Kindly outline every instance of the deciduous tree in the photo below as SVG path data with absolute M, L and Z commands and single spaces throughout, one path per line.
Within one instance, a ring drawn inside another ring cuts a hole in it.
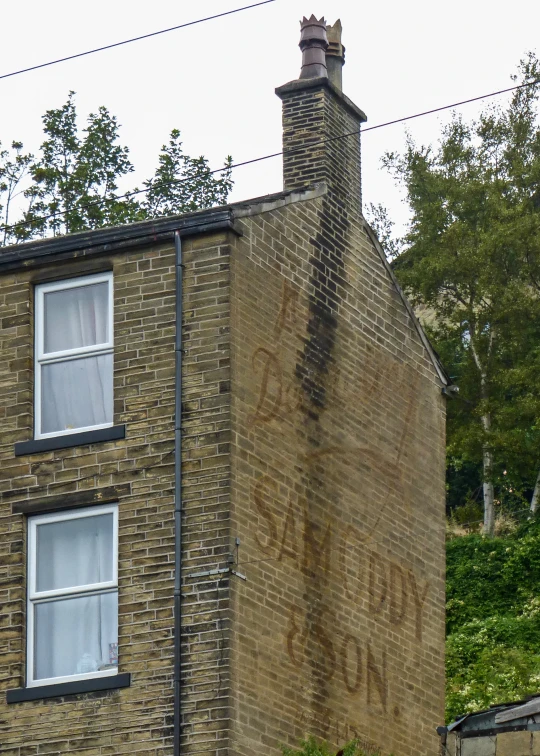
M 118 120 L 104 106 L 88 116 L 86 127 L 80 132 L 74 96 L 71 91 L 63 107 L 48 110 L 43 117 L 44 140 L 38 157 L 24 153 L 22 142 L 13 142 L 11 151 L 0 151 L 0 243 L 4 245 L 41 236 L 62 234 L 131 222 L 153 217 L 187 212 L 225 203 L 232 187 L 231 168 L 232 158 L 227 158 L 223 171 L 214 174 L 203 156 L 193 158 L 183 153 L 178 129 L 172 129 L 169 143 L 163 146 L 155 176 L 144 182 L 142 190 L 120 191 L 119 185 L 134 169 L 129 157 L 129 149 L 120 142 Z M 14 208 L 21 216 L 14 222 Z
M 493 534 L 495 502 L 499 497 L 534 490 L 533 505 L 538 501 L 540 458 L 540 400 L 540 131 L 536 112 L 540 85 L 540 65 L 532 53 L 521 64 L 516 83 L 527 85 L 515 91 L 507 108 L 488 106 L 477 120 L 468 122 L 456 114 L 444 129 L 437 148 L 416 145 L 409 136 L 404 154 L 387 154 L 383 162 L 406 188 L 413 219 L 393 264 L 397 276 L 416 305 L 423 308 L 429 332 L 446 365 L 460 387 L 460 398 L 449 406 L 448 452 L 451 464 L 476 463 L 481 464 L 485 533 Z

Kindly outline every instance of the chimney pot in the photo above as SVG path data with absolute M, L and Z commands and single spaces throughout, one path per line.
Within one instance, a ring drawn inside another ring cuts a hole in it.
M 342 92 L 342 71 L 345 60 L 345 48 L 341 42 L 342 32 L 342 25 L 339 18 L 333 26 L 326 26 L 328 45 L 326 53 L 326 62 L 329 80 L 337 88 Z
M 326 23 L 324 18 L 317 20 L 313 14 L 308 20 L 305 16 L 300 23 L 301 29 L 301 36 L 299 45 L 302 52 L 302 67 L 299 79 L 305 79 L 323 77 L 328 77 L 326 61 L 326 52 L 328 48 L 327 30 Z

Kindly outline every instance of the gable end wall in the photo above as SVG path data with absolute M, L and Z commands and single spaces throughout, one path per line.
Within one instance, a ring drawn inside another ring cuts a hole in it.
M 232 260 L 232 532 L 241 538 L 239 569 L 248 579 L 232 581 L 232 643 L 233 751 L 241 756 L 277 752 L 281 743 L 293 745 L 308 732 L 328 739 L 335 747 L 356 736 L 370 753 L 379 748 L 396 756 L 430 756 L 437 751 L 436 724 L 442 720 L 444 681 L 444 407 L 439 378 L 401 299 L 359 219 L 336 220 L 332 197 L 323 197 L 243 219 L 244 236 L 236 242 Z

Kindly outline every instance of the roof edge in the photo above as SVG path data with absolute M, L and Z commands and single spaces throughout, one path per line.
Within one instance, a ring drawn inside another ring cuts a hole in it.
M 236 203 L 232 208 L 234 218 L 241 218 L 278 209 L 294 203 L 316 199 L 327 193 L 327 186 L 323 181 L 307 188 L 290 190 L 276 195 L 270 195 L 240 203 Z
M 363 217 L 364 227 L 370 239 L 374 245 L 396 289 L 402 301 L 429 356 L 443 387 L 449 386 L 453 383 L 450 378 L 430 342 L 423 328 L 415 314 L 413 308 L 398 282 L 396 277 L 387 259 L 381 244 L 375 232 Z
M 169 216 L 118 226 L 89 230 L 67 235 L 30 241 L 0 249 L 0 272 L 23 268 L 30 268 L 62 259 L 74 257 L 87 257 L 130 248 L 135 246 L 162 243 L 172 240 L 172 234 L 177 231 L 183 236 L 195 235 L 220 230 L 230 230 L 238 235 L 243 234 L 235 222 L 237 218 L 319 196 L 327 190 L 323 187 L 316 186 L 294 191 L 290 190 L 213 208 L 180 215 Z
M 48 262 L 50 258 L 55 259 L 70 256 L 85 257 L 94 254 L 100 254 L 140 244 L 149 244 L 165 241 L 177 230 L 184 236 L 220 228 L 230 228 L 234 230 L 234 221 L 230 208 L 218 208 L 217 210 L 203 211 L 193 214 L 178 216 L 171 216 L 125 225 L 85 231 L 68 235 L 31 241 L 7 247 L 0 251 L 0 271 L 21 267 L 25 268 Z

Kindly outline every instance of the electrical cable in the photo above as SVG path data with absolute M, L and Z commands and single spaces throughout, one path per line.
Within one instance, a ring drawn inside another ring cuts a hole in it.
M 122 195 L 107 198 L 105 197 L 77 207 L 78 210 L 86 210 L 108 203 L 116 202 L 123 199 L 129 199 L 134 196 L 143 194 L 153 189 L 163 186 L 167 186 L 185 183 L 193 178 L 176 179 L 168 181 L 160 182 L 144 189 L 130 191 Z M 234 164 L 202 173 L 199 177 L 206 177 L 232 169 L 282 155 L 283 151 Z M 71 209 L 61 211 L 8 226 L 0 226 L 0 231 L 9 231 L 34 224 L 38 222 L 60 217 L 71 211 Z
M 261 1 L 250 5 L 234 9 L 200 19 L 139 36 L 93 49 L 22 69 L 6 74 L 0 75 L 0 79 L 4 79 L 78 58 L 131 43 L 163 34 L 176 30 L 230 15 L 277 1 L 275 0 L 261 0 Z
M 251 560 L 241 561 L 237 562 L 235 566 L 244 567 L 249 565 L 265 563 L 282 562 L 282 557 L 278 556 L 279 557 L 269 557 Z M 388 540 L 388 536 L 378 539 L 372 540 L 370 536 L 369 536 L 358 542 L 363 546 L 371 546 L 384 543 Z M 514 512 L 498 513 L 501 514 L 506 514 L 511 517 L 527 512 L 527 513 L 532 514 L 530 508 L 525 508 L 527 509 L 518 510 Z M 471 525 L 482 523 L 485 521 L 481 519 L 475 521 L 471 521 L 464 523 L 454 523 L 458 526 L 466 528 Z
M 524 88 L 540 84 L 539 80 L 518 85 L 447 105 L 414 114 L 366 128 L 323 139 L 309 146 L 312 150 L 325 144 L 361 134 L 435 113 Z M 78 207 L 79 210 L 86 210 L 103 204 L 133 197 L 147 192 L 158 187 L 184 183 L 191 179 L 184 178 L 158 183 L 141 190 L 136 190 L 117 196 L 99 199 Z M 220 173 L 284 155 L 285 151 L 279 151 L 203 173 L 205 177 Z M 41 221 L 45 221 L 65 215 L 70 210 L 65 210 L 11 225 L 0 226 L 0 231 L 10 231 L 34 224 Z M 306 147 L 304 145 L 286 151 L 287 156 L 300 151 L 305 151 Z
M 234 564 L 236 566 L 245 566 L 264 563 L 282 562 L 282 558 L 278 557 L 270 557 L 252 560 L 240 561 Z M 371 540 L 367 540 L 362 541 L 362 545 L 367 544 L 371 546 L 383 543 L 388 539 L 383 537 L 383 539 Z M 457 526 L 466 527 L 475 524 L 483 523 L 483 519 L 480 520 L 472 521 L 465 523 L 456 523 Z M 514 512 L 506 513 L 512 516 L 526 512 L 531 513 L 530 508 L 525 509 Z M 5 581 L 0 581 L 0 586 L 5 585 L 13 585 L 13 580 L 7 580 Z M 163 459 L 167 456 L 174 452 L 170 452 L 164 455 Z M 153 465 L 143 469 L 149 469 L 157 465 Z M 87 478 L 79 479 L 77 480 L 85 480 L 96 475 Z
M 362 130 L 363 133 L 386 126 L 396 124 L 408 120 L 432 114 L 456 107 L 503 94 L 513 91 L 531 86 L 539 85 L 540 81 L 536 79 L 535 81 L 517 85 L 480 96 L 478 96 L 451 104 L 418 113 L 414 115 L 405 117 L 367 128 Z

